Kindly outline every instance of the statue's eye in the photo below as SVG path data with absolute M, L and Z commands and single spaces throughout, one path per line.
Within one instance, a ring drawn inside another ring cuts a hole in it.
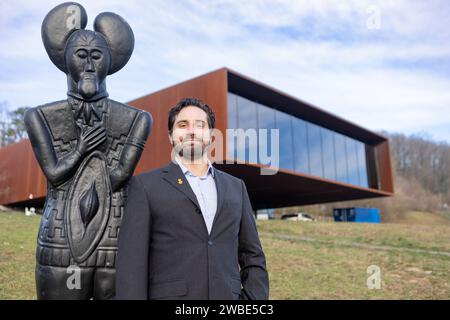
M 93 58 L 91 59 L 98 60 L 102 57 L 102 54 L 99 52 L 93 52 L 91 56 Z
M 77 54 L 78 57 L 84 59 L 87 57 L 87 53 L 85 51 L 81 50 L 82 51 L 78 51 Z

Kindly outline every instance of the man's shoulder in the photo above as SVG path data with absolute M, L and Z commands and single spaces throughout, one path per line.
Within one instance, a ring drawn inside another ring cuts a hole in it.
M 159 182 L 164 176 L 164 174 L 171 170 L 173 166 L 178 166 L 174 163 L 170 163 L 164 166 L 147 171 L 133 177 L 133 179 L 137 180 L 141 183 L 147 185 Z M 236 177 L 232 175 L 213 166 L 214 168 L 215 174 L 219 174 L 227 183 L 237 186 L 243 183 L 242 179 Z
M 155 181 L 159 180 L 162 176 L 164 169 L 164 167 L 160 167 L 138 174 L 131 179 L 138 180 L 142 183 L 154 182 Z
M 224 171 L 220 170 L 216 167 L 214 167 L 214 171 L 218 174 L 219 174 L 226 180 L 230 183 L 233 184 L 242 184 L 242 182 L 243 180 L 228 173 Z

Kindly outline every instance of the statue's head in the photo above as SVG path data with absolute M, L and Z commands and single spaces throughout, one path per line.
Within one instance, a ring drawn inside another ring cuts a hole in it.
M 86 99 L 90 99 L 99 93 L 102 86 L 104 90 L 104 82 L 108 74 L 111 63 L 110 53 L 106 39 L 101 34 L 86 30 L 78 30 L 71 35 L 67 42 L 65 50 L 65 64 L 70 84 L 76 85 L 77 93 Z
M 107 75 L 115 73 L 125 65 L 131 56 L 134 46 L 134 36 L 130 27 L 124 19 L 113 13 L 107 12 L 99 14 L 94 21 L 94 31 L 86 30 L 87 16 L 83 7 L 75 2 L 61 4 L 50 11 L 45 18 L 42 25 L 42 39 L 47 52 L 51 60 L 59 69 L 67 74 L 69 91 L 70 95 L 76 96 L 84 100 L 94 100 L 107 95 L 105 81 Z

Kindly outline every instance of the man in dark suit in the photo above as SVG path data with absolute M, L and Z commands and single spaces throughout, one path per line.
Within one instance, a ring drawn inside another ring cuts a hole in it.
M 265 258 L 259 238 L 248 194 L 243 181 L 213 167 L 207 157 L 207 149 L 211 142 L 211 131 L 214 127 L 215 117 L 210 107 L 197 99 L 189 98 L 181 101 L 170 110 L 168 122 L 170 140 L 173 146 L 175 158 L 168 166 L 133 177 L 129 183 L 127 203 L 119 236 L 116 287 L 116 299 L 268 299 L 269 283 Z

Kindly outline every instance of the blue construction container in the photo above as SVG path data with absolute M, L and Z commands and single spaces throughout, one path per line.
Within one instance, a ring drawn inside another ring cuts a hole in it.
M 376 223 L 380 223 L 380 215 L 379 210 L 380 209 L 376 208 L 351 207 L 353 208 L 334 208 L 333 211 L 334 220 L 337 222 L 355 222 Z

